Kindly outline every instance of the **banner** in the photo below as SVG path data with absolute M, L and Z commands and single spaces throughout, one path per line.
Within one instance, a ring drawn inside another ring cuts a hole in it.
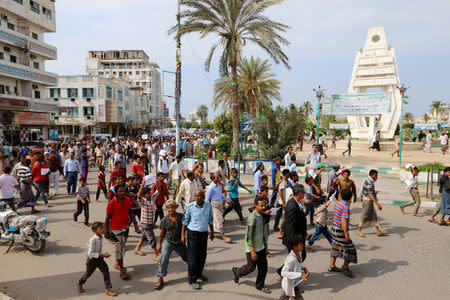
M 271 160 L 244 160 L 244 173 L 247 174 L 254 174 L 256 170 L 256 165 L 260 162 L 261 162 L 265 165 L 264 174 L 269 175 L 273 174 L 271 172 L 274 162 Z
M 184 157 L 181 162 L 182 166 L 182 170 L 188 170 L 188 171 L 192 170 L 195 164 L 199 159 L 200 158 L 194 157 Z
M 14 112 L 14 116 L 13 123 L 23 125 L 49 125 L 50 123 L 50 115 L 47 113 L 24 112 L 23 112 Z
M 322 111 L 324 115 L 335 115 L 339 116 L 360 115 L 373 115 L 386 114 L 390 112 L 390 108 L 392 95 L 391 93 L 364 93 L 362 94 L 335 94 L 330 98 L 322 100 Z

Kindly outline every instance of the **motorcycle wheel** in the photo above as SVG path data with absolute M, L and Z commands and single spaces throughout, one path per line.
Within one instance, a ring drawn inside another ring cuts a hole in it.
M 47 240 L 38 238 L 39 236 L 36 231 L 35 233 L 34 231 L 35 243 L 31 246 L 24 244 L 25 248 L 29 250 L 31 253 L 36 254 L 40 253 L 45 247 L 46 243 L 46 241 Z

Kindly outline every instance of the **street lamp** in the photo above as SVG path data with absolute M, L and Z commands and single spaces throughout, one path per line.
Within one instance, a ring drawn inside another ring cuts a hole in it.
M 176 153 L 177 155 L 181 154 L 180 143 L 181 143 L 180 138 L 180 115 L 181 117 L 180 109 L 181 87 L 181 44 L 180 37 L 181 21 L 180 4 L 180 0 L 178 0 L 178 10 L 176 18 L 177 18 L 178 29 L 177 36 L 176 62 L 176 87 L 175 91 L 176 91 L 175 95 L 176 99 L 175 105 L 176 117 Z
M 403 109 L 404 99 L 409 97 L 405 95 L 406 92 L 409 87 L 405 87 L 403 83 L 401 87 L 397 86 L 397 88 L 399 91 L 402 98 L 401 101 L 401 113 L 400 132 L 400 137 L 399 156 L 399 166 L 401 167 L 402 152 L 403 134 Z
M 317 90 L 315 89 L 312 90 L 316 93 L 316 96 L 318 100 L 318 104 L 317 121 L 317 139 L 319 138 L 320 128 L 320 105 L 322 98 L 323 98 L 325 89 L 321 89 L 321 86 L 319 85 Z

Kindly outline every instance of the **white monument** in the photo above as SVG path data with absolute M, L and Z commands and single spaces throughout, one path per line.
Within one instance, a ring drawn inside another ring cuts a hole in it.
M 369 29 L 364 49 L 359 51 L 356 56 L 351 79 L 348 90 L 348 94 L 372 92 L 367 88 L 382 88 L 377 92 L 384 92 L 391 93 L 390 113 L 373 116 L 347 116 L 348 121 L 352 136 L 361 139 L 372 138 L 378 129 L 381 134 L 381 138 L 393 138 L 397 124 L 398 124 L 401 116 L 401 96 L 397 88 L 400 84 L 394 49 L 388 46 L 384 27 L 374 27 Z

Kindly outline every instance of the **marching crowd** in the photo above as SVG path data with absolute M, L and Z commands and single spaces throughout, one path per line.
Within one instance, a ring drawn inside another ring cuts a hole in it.
M 308 281 L 309 272 L 305 265 L 306 249 L 310 249 L 322 234 L 330 244 L 330 257 L 329 272 L 342 272 L 345 276 L 354 277 L 348 265 L 357 263 L 357 251 L 350 237 L 349 228 L 351 207 L 359 195 L 363 208 L 356 233 L 365 238 L 362 227 L 375 226 L 378 236 L 387 235 L 378 222 L 377 210 L 382 211 L 375 186 L 378 176 L 377 170 L 371 170 L 358 191 L 350 171 L 337 165 L 327 174 L 327 182 L 321 182 L 326 167 L 320 160 L 326 155 L 322 144 L 312 146 L 312 151 L 305 157 L 305 183 L 300 183 L 295 154 L 290 146 L 284 159 L 285 169 L 281 169 L 281 158 L 274 158 L 270 172 L 262 161 L 257 163 L 253 177 L 253 191 L 240 182 L 239 171 L 231 166 L 226 153 L 219 159 L 216 171 L 206 175 L 202 161 L 196 162 L 190 170 L 182 170 L 182 156 L 192 156 L 208 149 L 208 157 L 215 157 L 216 134 L 184 135 L 181 155 L 175 155 L 173 138 L 151 138 L 146 140 L 131 137 L 100 140 L 88 139 L 74 143 L 55 144 L 37 153 L 22 145 L 18 154 L 18 162 L 12 167 L 16 157 L 10 152 L 0 149 L 0 199 L 14 209 L 30 207 L 32 213 L 40 213 L 35 207 L 39 197 L 49 208 L 53 198 L 58 196 L 61 179 L 67 182 L 67 194 L 76 197 L 76 209 L 73 215 L 73 222 L 83 213 L 85 225 L 92 229 L 93 235 L 88 242 L 86 271 L 77 284 L 78 293 L 84 292 L 83 285 L 97 268 L 103 273 L 106 295 L 118 295 L 112 289 L 108 266 L 104 259 L 112 255 L 102 250 L 105 238 L 114 244 L 115 267 L 124 281 L 130 278 L 124 261 L 127 241 L 132 224 L 136 233 L 142 235 L 133 253 L 144 257 L 141 247 L 148 241 L 158 264 L 156 290 L 163 288 L 171 254 L 174 250 L 187 265 L 189 286 L 198 291 L 208 278 L 203 274 L 207 256 L 208 242 L 218 236 L 226 243 L 233 242 L 226 234 L 225 218 L 233 209 L 246 230 L 244 241 L 245 264 L 231 269 L 234 282 L 258 269 L 255 288 L 265 293 L 272 293 L 265 283 L 268 266 L 267 258 L 272 256 L 268 242 L 271 220 L 273 215 L 273 229 L 289 253 L 277 273 L 281 276 L 282 294 L 279 299 L 303 299 L 301 286 Z M 90 191 L 86 182 L 92 168 L 98 170 L 95 200 L 99 202 L 102 193 L 107 201 L 105 222 L 89 222 Z M 436 215 L 440 213 L 439 225 L 449 224 L 450 220 L 445 221 L 445 215 L 450 215 L 450 167 L 446 167 L 440 181 L 441 201 L 429 221 L 433 223 Z M 406 184 L 413 200 L 400 207 L 403 212 L 409 205 L 415 205 L 414 216 L 419 216 L 420 201 L 418 176 L 419 168 L 409 164 L 411 175 Z M 249 209 L 250 215 L 245 219 L 239 199 L 241 188 L 254 195 L 254 203 Z M 19 189 L 20 199 L 15 201 L 15 189 Z M 336 264 L 337 257 L 344 261 L 340 268 Z M 329 214 L 330 204 L 334 202 L 334 208 Z M 159 235 L 154 233 L 159 227 Z

